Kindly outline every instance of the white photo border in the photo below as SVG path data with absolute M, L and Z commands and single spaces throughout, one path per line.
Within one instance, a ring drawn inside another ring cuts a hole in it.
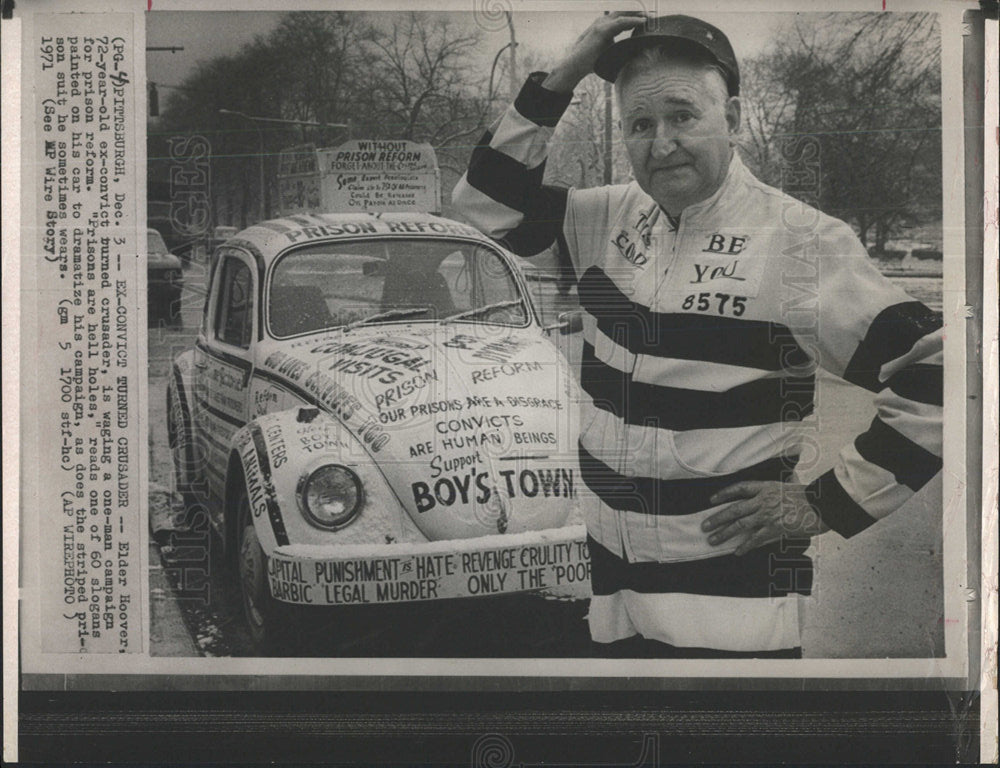
M 128 658 L 39 653 L 34 643 L 24 641 L 40 632 L 37 604 L 29 598 L 40 586 L 30 557 L 23 558 L 21 662 L 25 689 L 69 686 L 96 690 L 105 682 L 121 687 L 198 689 L 199 684 L 261 686 L 260 675 L 267 675 L 265 687 L 274 690 L 327 685 L 332 689 L 360 688 L 385 689 L 387 679 L 400 690 L 411 689 L 415 678 L 433 678 L 441 689 L 512 685 L 539 678 L 538 688 L 602 688 L 611 681 L 626 688 L 697 688 L 720 677 L 734 686 L 815 687 L 849 685 L 864 688 L 966 688 L 978 665 L 969 666 L 969 654 L 952 652 L 940 659 L 809 659 L 793 664 L 768 660 L 726 661 L 583 660 L 447 659 L 261 659 L 149 658 L 149 631 L 144 632 L 144 654 Z M 944 196 L 944 309 L 946 326 L 953 341 L 945 347 L 945 392 L 965 392 L 967 351 L 962 343 L 966 321 L 965 273 L 973 263 L 965 253 L 964 152 L 961 84 L 962 11 L 973 7 L 972 2 L 948 8 L 926 1 L 895 8 L 892 2 L 886 10 L 927 10 L 939 13 L 942 41 L 942 109 Z M 970 644 L 967 601 L 970 584 L 966 567 L 966 518 L 965 473 L 944 471 L 944 494 L 948 535 L 944 536 L 945 616 L 959 620 L 945 624 L 945 649 L 964 649 Z M 945 467 L 965 467 L 966 429 L 964 398 L 950 397 L 945 402 Z M 147 2 L 107 0 L 87 6 L 86 12 L 126 12 L 134 14 L 135 51 L 144 48 Z M 782 2 L 712 3 L 711 12 L 738 8 L 741 12 L 830 10 L 829 3 Z M 136 167 L 145 169 L 145 128 L 146 88 L 135 87 Z M 605 8 L 596 2 L 517 2 L 512 8 L 552 11 Z M 371 2 L 313 3 L 297 3 L 299 10 L 372 10 Z M 155 0 L 153 11 L 207 11 L 205 3 Z M 210 10 L 275 10 L 264 2 L 218 2 Z M 471 0 L 456 2 L 422 2 L 422 10 L 470 11 Z M 26 17 L 67 7 L 55 0 L 23 9 Z M 28 514 L 21 535 L 22 542 L 38 541 L 33 516 Z M 135 55 L 137 83 L 145 83 L 145 55 Z M 379 2 L 379 10 L 413 10 L 412 4 Z M 872 10 L 872 3 L 844 2 L 838 10 Z M 145 211 L 145 185 L 137 184 L 136 210 Z M 31 412 L 30 392 L 21 389 L 22 413 Z M 16 247 L 12 226 L 5 231 L 5 246 Z M 36 446 L 22 444 L 26 467 Z M 652 3 L 658 13 L 673 11 L 673 4 Z M 29 374 L 30 359 L 21 356 L 21 376 Z M 3 484 L 10 489 L 16 494 L 17 482 Z M 147 465 L 144 460 L 142 482 L 146 483 Z M 145 558 L 146 539 L 139 546 Z M 5 503 L 5 523 L 11 508 Z M 5 549 L 10 528 L 5 525 Z

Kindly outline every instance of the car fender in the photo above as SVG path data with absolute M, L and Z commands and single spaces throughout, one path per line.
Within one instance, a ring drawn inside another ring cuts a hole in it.
M 292 544 L 351 545 L 426 541 L 406 512 L 379 469 L 357 439 L 338 421 L 315 407 L 299 406 L 259 416 L 237 431 L 233 436 L 230 467 L 238 460 L 257 536 L 266 555 L 270 555 L 276 547 Z M 311 472 L 325 464 L 340 464 L 356 474 L 364 489 L 361 509 L 354 521 L 335 532 L 321 528 L 310 522 L 302 510 L 297 490 Z M 227 498 L 226 510 L 234 510 L 233 499 Z

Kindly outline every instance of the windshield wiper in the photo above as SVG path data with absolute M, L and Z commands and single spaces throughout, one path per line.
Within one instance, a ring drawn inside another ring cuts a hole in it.
M 441 323 L 449 323 L 457 321 L 461 319 L 474 317 L 483 313 L 498 309 L 515 306 L 523 304 L 521 299 L 503 301 L 470 309 L 444 318 Z
M 389 310 L 364 318 L 354 321 L 344 326 L 342 330 L 347 331 L 360 326 L 383 320 L 399 319 L 428 313 L 431 307 L 414 307 L 410 308 Z

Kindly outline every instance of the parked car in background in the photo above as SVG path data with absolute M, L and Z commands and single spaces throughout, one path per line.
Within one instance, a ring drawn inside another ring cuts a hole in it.
M 237 234 L 238 234 L 238 228 L 234 226 L 222 225 L 214 227 L 213 234 L 213 240 L 216 246 L 220 245 Z
M 303 629 L 307 615 L 353 606 L 474 598 L 530 591 L 571 598 L 589 596 L 589 562 L 576 493 L 581 484 L 574 407 L 578 384 L 550 335 L 571 326 L 567 316 L 544 328 L 515 258 L 470 226 L 425 213 L 301 214 L 251 225 L 216 251 L 201 327 L 194 347 L 175 359 L 167 391 L 168 431 L 178 486 L 190 508 L 206 512 L 239 579 L 243 613 L 253 641 L 262 652 L 278 652 Z
M 217 250 L 228 240 L 237 235 L 239 230 L 234 226 L 221 225 L 214 228 L 211 240 L 208 244 L 208 261 L 209 265 L 214 265 Z
M 148 323 L 155 324 L 162 320 L 173 326 L 181 325 L 180 300 L 183 283 L 183 270 L 181 260 L 168 249 L 160 233 L 156 229 L 150 228 L 147 231 L 147 251 Z

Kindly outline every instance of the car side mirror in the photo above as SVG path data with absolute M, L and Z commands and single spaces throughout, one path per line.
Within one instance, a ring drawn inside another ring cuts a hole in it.
M 580 332 L 583 328 L 583 315 L 581 310 L 575 310 L 558 313 L 557 317 L 557 322 L 551 325 L 543 326 L 543 330 L 549 332 L 558 329 L 562 335 L 566 335 Z

